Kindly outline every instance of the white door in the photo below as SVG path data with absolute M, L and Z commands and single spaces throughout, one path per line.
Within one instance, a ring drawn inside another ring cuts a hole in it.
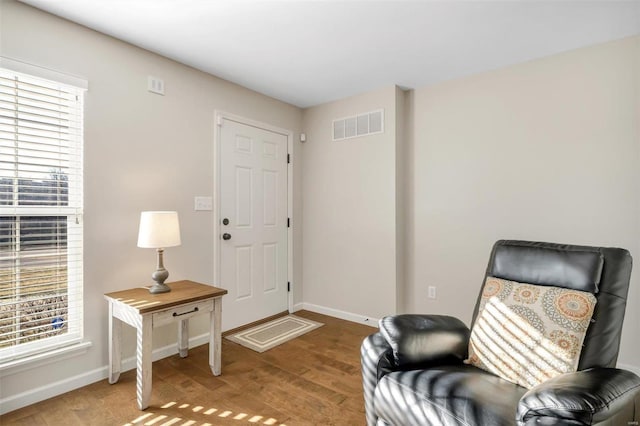
M 223 118 L 220 131 L 220 187 L 219 195 L 220 279 L 219 286 L 228 290 L 228 295 L 223 298 L 224 329 L 230 329 L 288 310 L 287 268 L 287 248 L 287 136 L 267 130 Z

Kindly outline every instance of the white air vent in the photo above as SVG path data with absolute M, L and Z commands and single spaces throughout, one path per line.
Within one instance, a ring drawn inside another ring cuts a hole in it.
M 374 134 L 383 133 L 384 129 L 383 123 L 384 121 L 384 109 L 374 111 L 340 119 L 333 121 L 333 140 L 335 141 Z

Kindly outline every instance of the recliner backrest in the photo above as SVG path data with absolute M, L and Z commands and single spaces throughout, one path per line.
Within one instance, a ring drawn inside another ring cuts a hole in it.
M 523 283 L 561 287 L 590 292 L 596 296 L 597 302 L 591 323 L 585 338 L 579 364 L 578 370 L 594 367 L 615 367 L 619 350 L 622 327 L 625 311 L 632 265 L 632 258 L 628 251 L 620 248 L 607 248 L 524 241 L 500 240 L 493 247 L 485 277 L 490 276 Z M 472 325 L 477 316 L 480 300 L 479 296 L 473 313 Z

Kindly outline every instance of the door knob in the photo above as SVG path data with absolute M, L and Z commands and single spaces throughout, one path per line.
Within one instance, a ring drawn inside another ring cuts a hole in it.
M 228 233 L 224 233 L 222 237 L 224 241 L 225 240 L 229 240 L 231 239 L 231 235 Z

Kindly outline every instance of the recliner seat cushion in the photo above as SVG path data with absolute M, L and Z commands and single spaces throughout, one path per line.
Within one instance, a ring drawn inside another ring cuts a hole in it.
M 478 368 L 468 365 L 453 366 L 449 365 L 420 370 L 394 372 L 384 376 L 375 390 L 374 405 L 377 416 L 394 425 L 440 425 L 444 426 L 485 425 L 514 425 L 518 402 L 526 389 Z
M 587 292 L 556 287 L 525 284 L 491 277 L 487 277 L 482 293 L 478 318 L 473 326 L 469 343 L 469 358 L 467 362 L 527 388 L 531 388 L 545 381 L 564 373 L 575 372 L 579 362 L 582 346 L 596 303 L 595 295 Z

